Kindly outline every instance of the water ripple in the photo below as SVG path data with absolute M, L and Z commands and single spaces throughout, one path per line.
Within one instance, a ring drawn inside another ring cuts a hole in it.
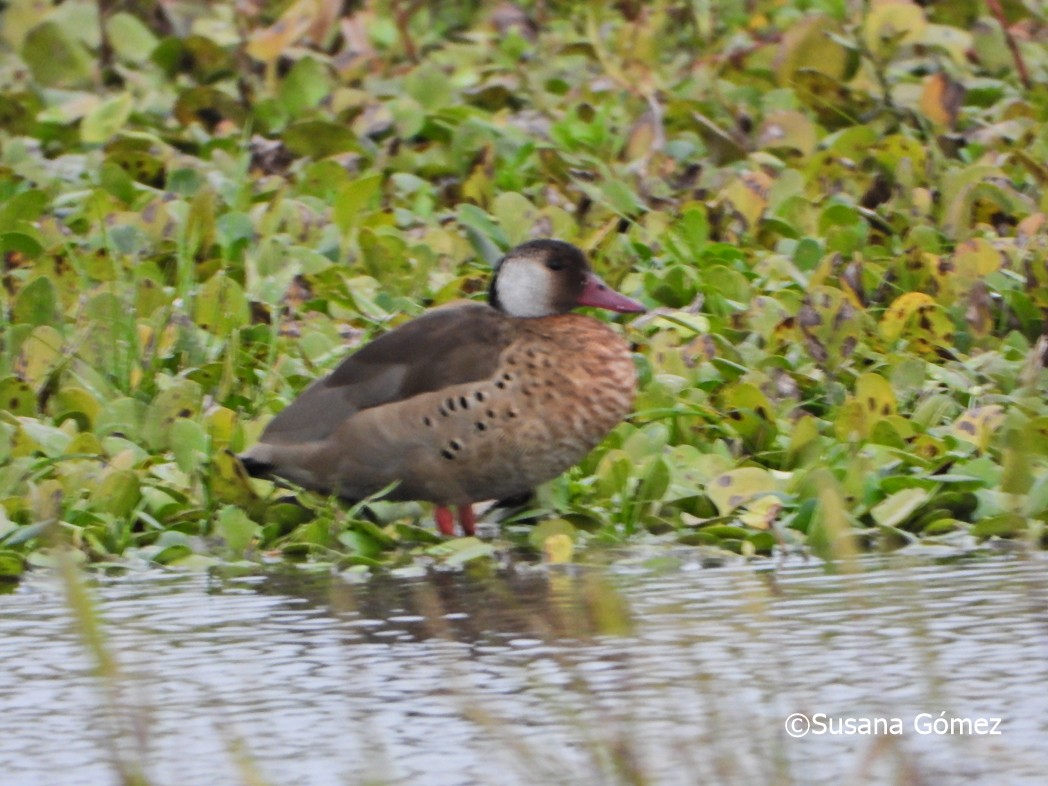
M 649 574 L 641 570 L 553 575 L 532 571 L 503 579 L 440 575 L 427 580 L 379 578 L 362 585 L 284 575 L 230 579 L 150 573 L 100 579 L 94 589 L 111 652 L 121 666 L 118 680 L 102 683 L 80 645 L 60 588 L 53 578 L 35 574 L 12 595 L 0 596 L 0 654 L 6 677 L 0 684 L 0 772 L 15 786 L 93 786 L 115 782 L 113 758 L 137 763 L 154 786 L 245 782 L 249 766 L 271 784 L 319 786 L 372 783 L 448 786 L 617 783 L 613 768 L 639 768 L 653 784 L 890 782 L 901 766 L 932 782 L 1041 784 L 1048 762 L 1041 743 L 1048 733 L 1046 586 L 1044 561 L 1001 558 L 946 566 L 904 564 L 835 577 L 808 565 L 765 573 L 742 567 Z M 792 740 L 783 733 L 783 720 L 794 711 L 840 717 L 899 717 L 907 725 L 903 737 L 818 736 Z M 944 711 L 958 717 L 1003 717 L 1001 737 L 946 737 L 913 733 L 915 715 Z

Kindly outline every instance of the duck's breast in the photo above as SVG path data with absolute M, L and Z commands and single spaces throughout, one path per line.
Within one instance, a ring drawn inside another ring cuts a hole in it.
M 527 326 L 520 340 L 503 353 L 505 369 L 512 379 L 507 381 L 512 397 L 520 405 L 519 425 L 513 433 L 521 449 L 521 473 L 533 479 L 529 486 L 556 476 L 582 459 L 631 411 L 636 389 L 636 373 L 628 343 L 603 322 L 581 315 L 569 314 L 536 320 Z

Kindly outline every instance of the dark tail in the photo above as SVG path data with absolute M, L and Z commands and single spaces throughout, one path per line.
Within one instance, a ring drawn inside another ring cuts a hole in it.
M 243 454 L 236 456 L 251 477 L 264 478 L 270 476 L 275 466 L 271 463 L 262 461 Z

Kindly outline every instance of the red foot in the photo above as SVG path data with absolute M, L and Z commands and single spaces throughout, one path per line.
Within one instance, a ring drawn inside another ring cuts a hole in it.
M 435 519 L 437 527 L 443 535 L 449 537 L 454 536 L 454 521 L 452 512 L 448 507 L 442 506 L 437 506 L 435 510 Z
M 459 521 L 464 535 L 471 536 L 475 534 L 475 524 L 476 522 L 473 510 L 472 505 L 458 505 Z

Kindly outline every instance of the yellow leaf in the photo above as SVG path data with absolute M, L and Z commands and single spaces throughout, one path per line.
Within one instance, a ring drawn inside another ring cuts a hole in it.
M 629 131 L 625 150 L 626 160 L 631 161 L 643 158 L 662 147 L 664 136 L 660 118 L 650 110 L 641 115 Z
M 808 287 L 808 293 L 805 304 L 799 313 L 796 322 L 804 338 L 807 347 L 813 358 L 821 364 L 836 366 L 853 353 L 864 332 L 865 312 L 854 306 L 850 295 L 837 288 L 823 285 L 813 285 Z
M 756 467 L 744 467 L 723 473 L 713 478 L 707 488 L 707 493 L 721 515 L 726 515 L 737 508 L 776 490 L 776 486 L 773 476 L 766 470 Z
M 562 564 L 571 562 L 573 557 L 574 545 L 573 541 L 569 535 L 563 533 L 559 533 L 548 536 L 543 543 L 543 552 L 545 561 L 551 564 Z
M 109 467 L 113 470 L 129 470 L 134 468 L 136 461 L 135 453 L 132 449 L 127 448 L 112 456 L 109 460 Z
M 317 9 L 315 0 L 300 0 L 289 7 L 275 23 L 252 34 L 246 48 L 247 54 L 257 60 L 269 63 L 274 62 L 290 47 L 297 42 L 311 27 L 314 14 Z
M 933 298 L 925 293 L 915 292 L 909 292 L 897 298 L 883 315 L 880 326 L 882 336 L 889 341 L 897 340 L 901 335 L 906 324 L 910 318 L 922 308 L 935 305 Z
M 840 32 L 840 26 L 827 16 L 813 16 L 792 25 L 784 34 L 773 65 L 779 84 L 789 84 L 798 72 L 813 70 L 835 79 L 843 78 L 847 74 L 850 56 L 845 48 L 830 37 L 834 33 Z
M 868 436 L 870 429 L 870 421 L 867 417 L 865 408 L 859 401 L 852 399 L 840 406 L 834 423 L 834 431 L 838 439 L 844 442 L 855 442 L 863 440 Z
M 1024 244 L 1031 238 L 1039 233 L 1044 227 L 1048 218 L 1044 213 L 1038 212 L 1030 215 L 1020 221 L 1016 228 L 1016 237 Z
M 889 56 L 897 46 L 918 41 L 922 35 L 927 24 L 923 9 L 908 0 L 881 0 L 871 9 L 864 22 L 863 33 L 866 45 L 876 55 L 882 57 Z
M 34 328 L 22 345 L 19 360 L 19 369 L 24 380 L 37 388 L 41 387 L 52 370 L 58 365 L 62 358 L 63 340 L 59 332 L 51 325 L 41 325 Z
M 954 257 L 955 272 L 967 279 L 979 279 L 1000 269 L 1002 262 L 1002 256 L 986 238 L 975 238 L 958 244 Z
M 762 147 L 775 149 L 788 148 L 795 150 L 804 156 L 812 155 L 818 142 L 816 129 L 811 119 L 803 113 L 793 110 L 780 110 L 767 115 L 759 131 L 758 142 Z
M 937 73 L 925 78 L 920 101 L 921 111 L 934 123 L 945 126 L 953 126 L 956 121 L 965 93 L 964 87 L 944 73 Z
M 753 228 L 762 216 L 768 202 L 768 195 L 772 182 L 771 178 L 765 173 L 759 171 L 745 172 L 737 178 L 722 192 L 722 196 L 744 219 L 748 228 Z
M 944 305 L 949 305 L 959 298 L 970 294 L 973 286 L 982 282 L 985 276 L 998 270 L 1002 264 L 1002 256 L 990 242 L 983 238 L 975 238 L 958 244 L 954 254 L 946 257 L 927 253 L 922 255 L 939 289 L 938 301 Z
M 210 488 L 213 498 L 220 502 L 237 505 L 250 511 L 258 506 L 259 500 L 251 486 L 247 474 L 239 460 L 230 452 L 224 450 L 216 452 L 212 458 L 211 471 L 209 475 Z
M 756 499 L 746 506 L 746 511 L 739 516 L 740 521 L 752 528 L 762 530 L 769 529 L 778 518 L 783 506 L 781 501 L 778 497 L 769 494 Z
M 819 420 L 808 414 L 802 414 L 794 423 L 790 434 L 789 453 L 792 458 L 806 447 L 812 444 L 819 436 Z
M 864 373 L 857 381 L 855 389 L 855 396 L 866 411 L 868 417 L 874 420 L 890 416 L 895 414 L 897 407 L 896 397 L 888 380 L 876 373 Z
M 214 449 L 221 449 L 230 448 L 237 434 L 238 423 L 236 413 L 226 407 L 216 406 L 208 411 L 205 418 L 206 427 Z
M 982 451 L 986 450 L 992 436 L 1005 420 L 1004 409 L 998 405 L 989 405 L 970 409 L 961 415 L 953 424 L 953 434 L 960 439 L 976 445 Z

